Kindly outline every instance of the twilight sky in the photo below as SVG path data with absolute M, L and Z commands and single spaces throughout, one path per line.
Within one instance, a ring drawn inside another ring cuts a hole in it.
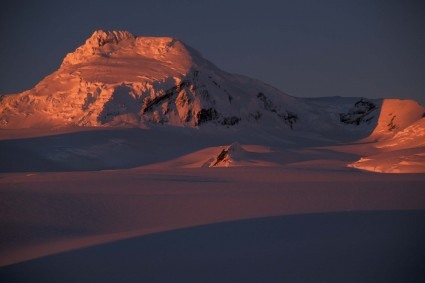
M 3 3 L 0 12 L 0 28 L 2 39 L 0 43 L 0 94 L 20 92 L 33 87 L 38 81 L 58 68 L 65 55 L 81 45 L 97 29 L 114 30 L 127 30 L 140 36 L 168 36 L 177 37 L 198 50 L 208 59 L 224 70 L 242 74 L 262 80 L 292 95 L 299 96 L 352 96 L 413 98 L 425 105 L 425 2 L 421 0 L 343 0 L 255 1 L 153 0 L 129 1 L 125 0 L 81 1 L 17 1 L 10 0 L 8 4 Z

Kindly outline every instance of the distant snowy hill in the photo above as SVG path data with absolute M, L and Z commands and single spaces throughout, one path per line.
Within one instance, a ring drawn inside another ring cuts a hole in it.
M 378 142 L 374 145 L 379 151 L 379 153 L 370 156 L 364 157 L 354 163 L 350 164 L 350 167 L 371 171 L 386 173 L 399 173 L 408 172 L 412 173 L 419 172 L 425 172 L 425 118 L 422 118 L 402 130 L 399 131 L 390 138 Z
M 415 101 L 392 99 L 369 99 L 361 97 L 345 98 L 341 97 L 303 98 L 294 97 L 260 81 L 239 75 L 227 73 L 202 57 L 200 53 L 179 40 L 166 37 L 138 37 L 126 31 L 106 31 L 98 30 L 81 46 L 66 56 L 58 70 L 46 77 L 32 89 L 19 94 L 0 95 L 0 135 L 8 130 L 31 129 L 41 129 L 45 132 L 77 127 L 82 130 L 93 127 L 114 128 L 119 127 L 151 128 L 157 125 L 166 125 L 182 128 L 194 128 L 213 133 L 220 128 L 221 135 L 234 135 L 228 138 L 216 139 L 243 143 L 242 135 L 254 145 L 258 135 L 260 145 L 269 136 L 281 138 L 290 137 L 292 143 L 297 143 L 303 139 L 338 142 L 359 141 L 367 143 L 382 142 L 377 146 L 389 148 L 395 143 L 424 145 L 416 138 L 425 109 Z M 237 155 L 225 155 L 224 162 L 218 162 L 215 166 L 226 166 L 236 164 L 243 147 L 238 147 Z M 221 129 L 229 129 L 226 134 Z

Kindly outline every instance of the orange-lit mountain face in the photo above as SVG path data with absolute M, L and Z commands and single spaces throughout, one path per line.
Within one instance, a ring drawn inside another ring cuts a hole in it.
M 386 112 L 391 112 L 382 114 L 377 127 L 368 140 L 380 139 L 372 145 L 378 150 L 374 154 L 364 157 L 349 165 L 351 167 L 369 171 L 385 173 L 425 173 L 425 118 L 414 120 L 412 116 L 412 111 L 406 106 L 404 115 L 399 115 L 403 111 L 395 112 L 400 108 L 396 101 L 384 101 Z M 391 129 L 390 133 L 385 129 Z
M 138 38 L 128 32 L 116 31 L 111 32 L 97 31 L 80 47 L 66 56 L 60 68 L 55 72 L 45 78 L 31 90 L 25 92 L 18 95 L 9 95 L 4 97 L 1 103 L 1 127 L 17 127 L 21 128 L 53 124 L 72 124 L 80 126 L 99 126 L 118 119 L 124 123 L 137 123 L 139 116 L 142 112 L 150 112 L 145 115 L 147 120 L 156 120 L 155 113 L 146 107 L 150 100 L 165 94 L 160 92 L 170 89 L 183 83 L 184 78 L 190 75 L 190 71 L 194 62 L 187 48 L 179 41 L 169 38 Z
M 295 99 L 263 83 L 244 77 L 223 72 L 206 60 L 197 52 L 178 40 L 170 38 L 137 37 L 126 31 L 96 31 L 81 47 L 66 56 L 60 68 L 37 84 L 33 89 L 17 95 L 7 95 L 2 97 L 1 105 L 0 124 L 2 128 L 19 128 L 73 125 L 86 126 L 130 125 L 143 127 L 152 124 L 164 124 L 194 127 L 210 121 L 227 126 L 236 124 L 242 120 L 258 120 L 262 114 L 257 110 L 258 106 L 266 104 L 277 118 L 290 126 L 296 119 L 280 105 Z M 280 104 L 272 107 L 272 100 Z
M 98 30 L 84 44 L 66 56 L 58 70 L 44 79 L 32 89 L 20 94 L 3 96 L 1 103 L 0 125 L 4 128 L 24 128 L 36 126 L 61 125 L 93 126 L 110 125 L 125 125 L 144 126 L 148 123 L 155 123 L 194 127 L 210 121 L 228 126 L 232 126 L 241 122 L 256 122 L 263 120 L 291 129 L 328 130 L 335 127 L 334 123 L 344 125 L 376 124 L 376 119 L 379 114 L 381 101 L 371 100 L 333 98 L 323 99 L 297 99 L 261 82 L 241 76 L 229 74 L 220 70 L 194 50 L 178 40 L 165 37 L 137 37 L 126 31 L 104 31 Z M 394 113 L 386 113 L 387 101 L 383 105 L 385 115 L 395 115 L 393 123 L 403 128 L 420 117 L 425 110 L 415 102 L 395 101 L 395 107 L 390 106 Z
M 423 137 L 416 134 L 423 131 L 422 119 L 425 109 L 415 101 L 392 99 L 377 99 L 332 97 L 316 98 L 296 98 L 260 81 L 222 71 L 206 59 L 198 52 L 177 39 L 165 37 L 138 37 L 126 31 L 106 31 L 98 30 L 84 44 L 66 56 L 58 70 L 45 78 L 32 89 L 19 94 L 4 95 L 0 97 L 0 129 L 14 129 L 43 128 L 48 130 L 71 127 L 132 127 L 151 128 L 158 124 L 190 128 L 217 129 L 228 128 L 237 132 L 255 133 L 259 136 L 292 136 L 313 138 L 318 140 L 378 142 L 377 146 L 384 148 L 394 147 L 393 143 L 413 144 L 417 147 L 424 146 Z

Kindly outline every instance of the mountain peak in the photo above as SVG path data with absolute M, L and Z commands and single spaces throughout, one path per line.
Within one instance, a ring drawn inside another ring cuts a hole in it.
M 135 39 L 136 37 L 131 33 L 127 31 L 112 31 L 96 30 L 88 40 L 87 38 L 86 45 L 90 45 L 94 47 L 100 47 L 108 43 L 116 43 L 116 44 L 123 40 L 130 39 Z
M 157 59 L 162 56 L 175 47 L 181 51 L 187 47 L 180 41 L 171 37 L 138 37 L 127 31 L 114 31 L 96 30 L 85 42 L 82 46 L 78 47 L 74 52 L 68 54 L 65 58 L 62 64 L 62 67 L 84 63 L 86 63 L 103 58 L 108 58 L 119 55 L 122 57 L 142 56 Z

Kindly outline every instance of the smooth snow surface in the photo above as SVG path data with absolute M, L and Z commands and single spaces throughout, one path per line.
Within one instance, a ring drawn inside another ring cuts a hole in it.
M 322 282 L 372 283 L 377 282 L 397 283 L 401 282 L 422 283 L 425 279 L 425 271 L 423 267 L 425 228 L 425 211 L 399 211 L 327 213 L 323 214 L 272 217 L 208 225 L 134 238 L 43 258 L 0 269 L 0 277 L 9 282 L 179 282 L 289 282 L 293 283 Z
M 1 266 L 9 264 L 107 242 L 179 228 L 226 221 L 280 215 L 326 212 L 378 210 L 425 209 L 424 174 L 368 174 L 342 168 L 338 170 L 315 166 L 315 168 L 248 167 L 169 169 L 140 168 L 127 170 L 114 170 L 87 172 L 29 173 L 4 173 L 0 175 L 0 209 L 1 245 L 0 252 Z

